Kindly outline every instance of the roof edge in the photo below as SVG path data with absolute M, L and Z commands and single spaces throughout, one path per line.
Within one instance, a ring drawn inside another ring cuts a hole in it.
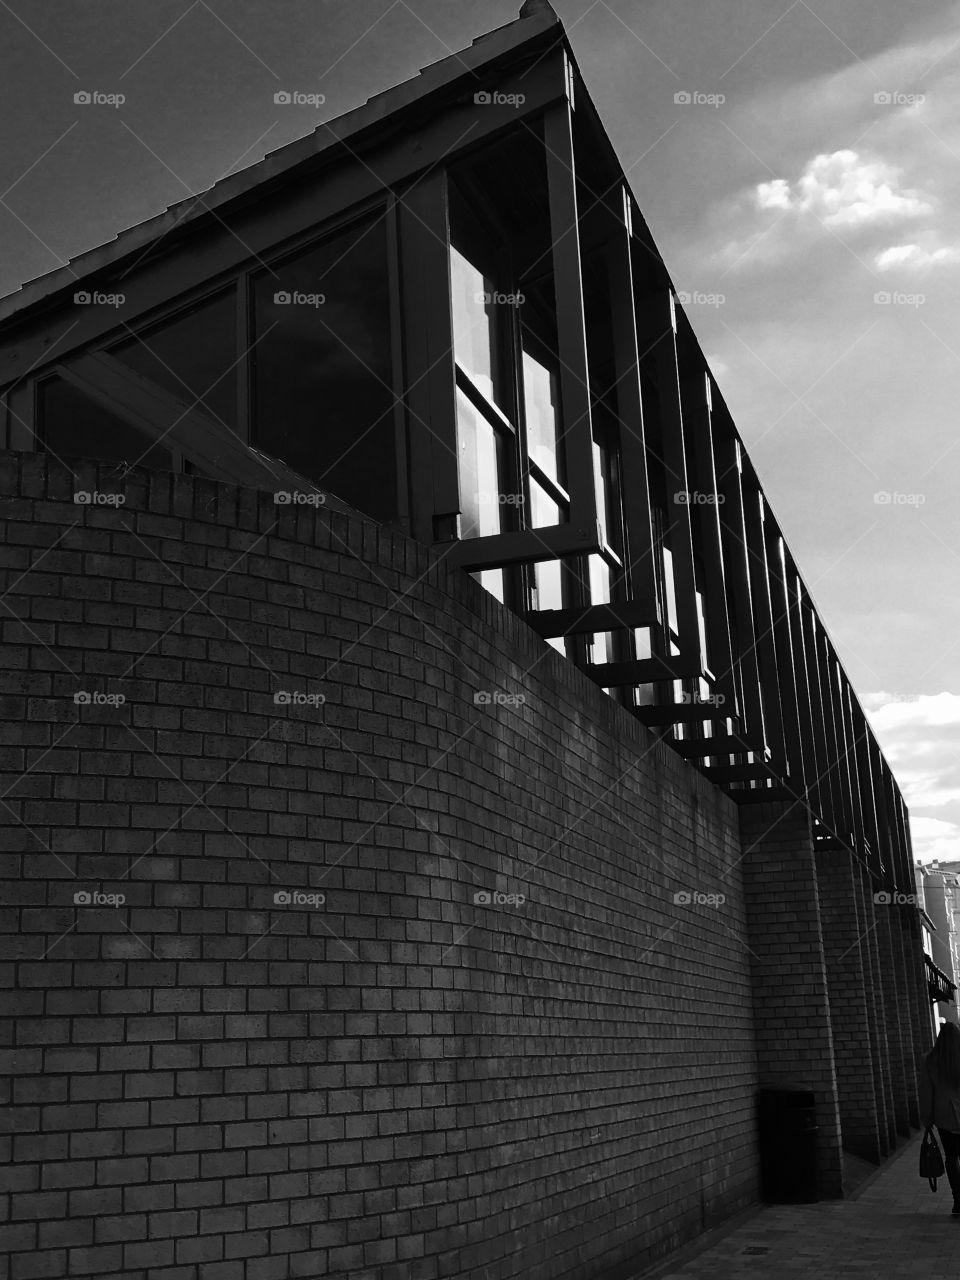
M 127 257 L 185 229 L 205 216 L 249 195 L 256 187 L 292 178 L 296 169 L 379 126 L 387 119 L 452 88 L 463 77 L 480 73 L 487 65 L 520 53 L 526 45 L 559 28 L 562 35 L 562 23 L 548 0 L 525 0 L 518 19 L 480 35 L 468 46 L 427 65 L 419 73 L 371 96 L 364 102 L 264 156 L 242 170 L 117 233 L 112 239 L 87 249 L 60 266 L 26 282 L 0 299 L 0 328 L 57 302 L 61 294 L 85 279 L 122 263 Z

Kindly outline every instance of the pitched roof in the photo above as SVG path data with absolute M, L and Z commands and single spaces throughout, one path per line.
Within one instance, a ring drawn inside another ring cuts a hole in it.
M 560 21 L 548 0 L 525 0 L 517 20 L 476 38 L 470 46 L 423 68 L 417 76 L 368 98 L 364 104 L 332 120 L 323 123 L 307 135 L 266 154 L 262 160 L 219 181 L 205 191 L 178 202 L 161 213 L 119 233 L 114 239 L 70 259 L 67 264 L 26 283 L 0 301 L 0 324 L 47 301 L 62 290 L 73 288 L 80 279 L 120 263 L 124 258 L 230 204 L 266 184 L 289 178 L 297 168 L 350 143 L 355 148 L 362 137 L 391 127 L 398 115 L 420 109 L 432 98 L 448 96 L 462 79 L 478 80 L 480 73 L 497 63 L 513 60 L 523 51 L 552 34 L 554 40 L 565 38 Z

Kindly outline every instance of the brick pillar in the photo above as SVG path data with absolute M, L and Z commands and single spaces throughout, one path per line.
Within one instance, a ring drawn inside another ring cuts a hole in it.
M 843 1195 L 840 1118 L 813 844 L 808 813 L 794 802 L 744 805 L 739 813 L 754 1004 L 754 1021 L 760 1087 L 809 1083 L 816 1095 L 820 1145 L 820 1182 L 822 1195 L 828 1199 Z
M 885 1083 L 884 1052 L 886 1044 L 879 984 L 879 954 L 876 933 L 876 919 L 872 882 L 868 871 L 860 864 L 855 864 L 854 877 L 857 884 L 860 906 L 861 935 L 864 960 L 864 1000 L 870 1026 L 875 1100 L 877 1109 L 880 1157 L 884 1158 L 889 1153 L 890 1144 Z
M 888 908 L 877 903 L 877 896 L 886 893 L 885 887 L 876 881 L 871 881 L 869 892 L 870 903 L 873 913 L 874 927 L 871 933 L 875 958 L 875 986 L 879 1033 L 881 1074 L 886 1118 L 886 1133 L 889 1150 L 897 1146 L 897 1135 L 892 1080 L 888 1003 L 894 998 L 889 989 L 889 963 L 886 951 L 884 922 Z
M 906 1054 L 910 1038 L 903 1032 L 907 1019 L 907 989 L 900 932 L 896 916 L 900 908 L 894 901 L 882 902 L 878 903 L 878 939 L 881 955 L 881 973 L 884 985 L 891 1088 L 895 1131 L 901 1137 L 909 1137 L 911 1133 L 907 1100 L 907 1073 Z
M 849 851 L 819 851 L 815 857 L 821 921 L 828 986 L 843 1148 L 859 1157 L 879 1163 L 882 1158 L 874 1074 L 874 1058 L 869 1004 L 865 999 L 865 965 L 864 913 L 858 867 Z

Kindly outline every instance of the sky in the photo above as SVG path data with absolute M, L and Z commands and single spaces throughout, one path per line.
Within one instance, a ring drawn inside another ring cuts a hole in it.
M 921 858 L 960 858 L 960 520 L 957 487 L 960 470 L 960 106 L 960 1 L 867 0 L 554 0 L 583 74 L 786 537 L 910 806 L 915 853 Z M 240 0 L 0 0 L 0 296 L 239 169 L 517 16 L 516 0 Z M 278 90 L 316 101 L 277 105 Z

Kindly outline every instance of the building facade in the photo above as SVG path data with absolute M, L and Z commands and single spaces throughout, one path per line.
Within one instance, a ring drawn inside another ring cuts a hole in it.
M 528 0 L 515 23 L 0 303 L 0 404 L 8 845 L 14 1187 L 7 1239 L 16 1274 L 268 1280 L 269 1276 L 627 1277 L 758 1198 L 757 1088 L 805 1083 L 818 1101 L 820 1194 L 844 1194 L 844 1152 L 878 1163 L 917 1127 L 916 1064 L 933 1037 L 906 806 L 792 556 L 549 5 Z
M 947 1020 L 960 1024 L 955 995 L 960 963 L 958 928 L 960 924 L 960 865 L 935 860 L 918 868 L 918 880 L 922 888 L 922 905 L 933 926 L 928 932 L 930 965 L 940 974 L 938 998 L 935 1002 L 938 1023 Z M 932 978 L 935 985 L 938 980 L 934 974 Z

